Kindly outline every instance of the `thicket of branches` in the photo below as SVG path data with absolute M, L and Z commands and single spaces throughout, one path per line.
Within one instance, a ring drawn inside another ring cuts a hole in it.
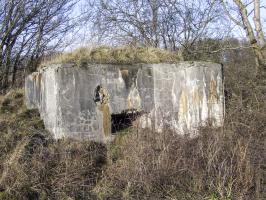
M 0 88 L 2 91 L 15 84 L 19 70 L 26 70 L 33 71 L 35 70 L 40 58 L 45 54 L 56 49 L 63 44 L 64 38 L 69 31 L 71 31 L 74 25 L 70 14 L 76 2 L 75 0 L 52 0 L 48 1 L 44 0 L 39 0 L 35 1 L 29 0 L 1 0 L 0 3 Z
M 185 59 L 189 59 L 194 58 L 197 53 L 198 46 L 203 44 L 204 40 L 204 46 L 209 45 L 212 51 L 222 51 L 223 49 L 236 48 L 236 46 L 231 47 L 230 43 L 225 44 L 223 40 L 242 31 L 245 33 L 247 41 L 244 48 L 252 48 L 256 58 L 256 66 L 265 66 L 265 37 L 263 27 L 263 20 L 260 11 L 264 8 L 260 0 L 206 0 L 202 1 L 198 0 L 187 1 L 183 0 L 140 0 L 136 1 L 132 0 L 125 1 L 117 0 L 106 1 L 102 0 L 94 0 L 89 3 L 91 11 L 89 16 L 94 25 L 98 38 L 101 42 L 111 42 L 116 45 L 121 44 L 141 45 L 164 48 L 173 51 L 177 51 L 181 52 Z M 218 41 L 222 41 L 222 45 L 218 46 L 214 50 L 212 45 L 216 45 Z M 212 43 L 216 39 L 216 44 Z
M 92 21 L 93 21 L 97 31 L 102 38 L 114 40 L 114 43 L 128 43 L 134 45 L 142 45 L 155 47 L 159 47 L 175 51 L 182 47 L 189 51 L 190 47 L 199 39 L 208 37 L 217 36 L 217 27 L 214 27 L 214 24 L 223 20 L 222 14 L 223 13 L 218 1 L 201 1 L 197 0 L 191 1 L 155 0 L 126 1 L 116 0 L 112 0 L 110 1 L 93 1 L 92 6 L 94 13 Z

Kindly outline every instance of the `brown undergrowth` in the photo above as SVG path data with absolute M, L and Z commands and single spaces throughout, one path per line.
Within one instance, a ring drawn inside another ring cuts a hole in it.
M 44 126 L 37 110 L 27 110 L 23 102 L 23 90 L 10 91 L 6 96 L 1 97 L 0 110 L 0 190 L 0 200 L 20 199 L 24 200 L 51 199 L 87 199 L 94 198 L 93 194 L 90 192 L 99 178 L 106 161 L 106 146 L 92 142 L 85 142 L 69 140 L 62 140 L 54 141 L 48 132 L 44 130 Z
M 255 135 L 247 129 L 245 135 L 232 135 L 231 130 L 216 130 L 205 128 L 197 138 L 191 139 L 185 136 L 179 136 L 169 131 L 160 134 L 147 130 L 139 132 L 134 132 L 124 138 L 116 145 L 120 145 L 119 150 L 115 149 L 113 153 L 113 163 L 107 168 L 101 181 L 94 190 L 98 195 L 99 199 L 194 199 L 255 199 L 263 185 L 257 183 L 263 179 L 261 172 L 263 148 L 261 141 L 257 137 L 263 139 L 261 135 Z M 258 163 L 253 163 L 255 154 L 258 158 Z

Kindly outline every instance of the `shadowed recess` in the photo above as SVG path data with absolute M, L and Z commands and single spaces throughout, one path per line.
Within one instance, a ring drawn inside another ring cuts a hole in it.
M 132 126 L 134 121 L 143 114 L 143 112 L 139 112 L 135 110 L 131 110 L 129 111 L 123 111 L 122 113 L 116 114 L 112 114 L 111 117 L 111 123 L 112 127 L 111 131 L 112 133 L 116 133 L 117 132 L 125 129 Z

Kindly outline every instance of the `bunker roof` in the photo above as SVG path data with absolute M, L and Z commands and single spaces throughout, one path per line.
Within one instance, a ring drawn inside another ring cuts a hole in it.
M 81 48 L 77 49 L 72 52 L 68 53 L 58 54 L 42 62 L 41 66 L 45 66 L 53 64 L 61 64 L 72 63 L 78 66 L 82 66 L 89 63 L 108 64 L 128 64 L 128 65 L 140 63 L 147 63 L 151 64 L 160 63 L 177 63 L 182 60 L 177 52 L 172 52 L 165 50 L 156 48 L 134 47 L 119 47 L 115 48 L 107 47 L 99 47 L 95 48 Z

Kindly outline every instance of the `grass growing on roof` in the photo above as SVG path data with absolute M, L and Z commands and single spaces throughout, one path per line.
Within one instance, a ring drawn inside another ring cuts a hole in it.
M 53 64 L 70 63 L 74 63 L 78 66 L 82 66 L 88 63 L 92 63 L 115 64 L 124 64 L 145 63 L 159 63 L 163 62 L 168 63 L 174 63 L 180 61 L 180 58 L 177 53 L 168 51 L 162 49 L 154 48 L 148 48 L 140 47 L 136 48 L 130 47 L 121 47 L 117 48 L 105 47 L 98 47 L 96 48 L 80 48 L 69 53 L 66 53 L 55 56 L 49 60 L 44 61 L 41 65 Z

